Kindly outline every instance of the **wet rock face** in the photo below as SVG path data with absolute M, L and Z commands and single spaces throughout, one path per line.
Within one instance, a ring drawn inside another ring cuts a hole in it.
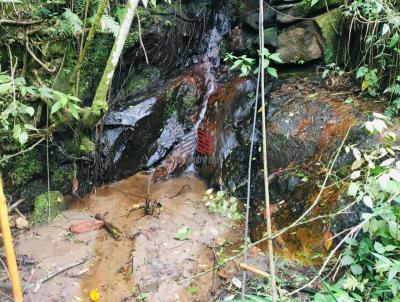
M 163 126 L 163 95 L 147 95 L 129 100 L 106 114 L 99 144 L 103 160 L 102 165 L 104 173 L 104 180 L 114 180 L 126 177 L 136 172 L 145 164 L 145 158 L 151 155 L 148 147 L 157 139 Z
M 146 91 L 129 97 L 125 101 L 120 101 L 105 115 L 99 137 L 98 152 L 100 156 L 100 169 L 98 178 L 99 182 L 118 180 L 129 176 L 142 169 L 157 165 L 183 137 L 187 133 L 191 130 L 197 112 L 198 100 L 202 94 L 203 84 L 200 72 L 192 68 L 185 72 L 168 80 L 164 84 L 159 82 L 157 88 L 150 88 Z

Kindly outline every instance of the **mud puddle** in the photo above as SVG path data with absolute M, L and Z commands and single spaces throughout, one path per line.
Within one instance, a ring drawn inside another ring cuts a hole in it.
M 241 233 L 231 220 L 209 213 L 202 199 L 207 188 L 205 183 L 193 176 L 184 176 L 155 184 L 151 189 L 152 200 L 157 200 L 162 206 L 161 210 L 155 209 L 154 215 L 144 215 L 143 208 L 127 215 L 133 204 L 143 203 L 146 195 L 149 176 L 140 173 L 125 180 L 99 188 L 94 193 L 86 195 L 79 203 L 75 203 L 50 225 L 36 227 L 17 237 L 16 247 L 19 255 L 24 255 L 36 261 L 36 265 L 21 267 L 25 291 L 26 301 L 89 301 L 89 291 L 98 289 L 101 301 L 138 301 L 137 297 L 147 297 L 144 301 L 214 301 L 218 296 L 215 274 L 207 274 L 200 278 L 182 283 L 178 282 L 215 265 L 215 242 L 227 241 L 237 242 Z M 114 239 L 104 230 L 94 231 L 72 236 L 68 231 L 69 225 L 83 220 L 92 219 L 97 212 L 103 214 L 106 219 L 122 231 L 122 239 L 118 241 Z M 48 274 L 77 261 L 88 259 L 84 263 L 68 270 L 43 283 L 37 292 L 32 291 L 36 282 Z M 174 238 L 182 228 L 189 230 L 188 240 L 178 240 Z

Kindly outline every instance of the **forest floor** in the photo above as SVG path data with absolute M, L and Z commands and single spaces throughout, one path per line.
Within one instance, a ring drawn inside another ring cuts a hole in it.
M 79 202 L 75 202 L 49 225 L 32 227 L 29 231 L 23 232 L 15 237 L 17 253 L 21 259 L 20 266 L 25 294 L 25 301 L 37 302 L 56 301 L 90 301 L 89 291 L 98 290 L 101 301 L 109 302 L 126 301 L 211 301 L 222 298 L 226 294 L 217 278 L 217 274 L 232 284 L 232 276 L 238 272 L 237 267 L 233 264 L 222 271 L 211 273 L 183 283 L 178 282 L 215 265 L 222 250 L 229 244 L 229 253 L 235 253 L 234 247 L 241 243 L 242 227 L 228 219 L 209 212 L 202 201 L 207 186 L 204 182 L 192 176 L 183 176 L 153 185 L 151 189 L 152 200 L 157 200 L 162 206 L 162 210 L 155 209 L 154 215 L 144 215 L 143 209 L 132 211 L 128 217 L 129 210 L 134 204 L 143 203 L 147 192 L 147 186 L 150 176 L 140 173 L 127 179 L 97 189 L 95 193 L 88 194 Z M 120 240 L 115 240 L 104 229 L 73 235 L 69 230 L 70 225 L 92 219 L 98 213 L 123 232 Z M 2 294 L 1 302 L 10 291 L 7 287 L 7 280 L 3 280 Z M 52 278 L 40 284 L 40 280 L 64 268 L 68 268 Z M 176 239 L 177 233 L 185 228 L 186 232 L 181 233 L 181 240 Z

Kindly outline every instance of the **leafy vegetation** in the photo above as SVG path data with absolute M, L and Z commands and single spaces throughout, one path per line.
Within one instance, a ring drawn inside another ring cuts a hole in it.
M 352 152 L 355 159 L 352 165 L 351 182 L 348 187 L 347 195 L 363 205 L 364 210 L 358 226 L 362 234 L 357 236 L 358 231 L 346 239 L 346 246 L 341 256 L 341 265 L 345 272 L 341 278 L 333 285 L 324 284 L 326 288 L 314 296 L 314 302 L 354 301 L 398 301 L 400 289 L 400 262 L 398 257 L 400 249 L 400 162 L 398 155 L 400 148 L 393 144 L 397 138 L 394 133 L 385 131 L 389 122 L 388 118 L 383 115 L 375 113 L 371 121 L 367 122 L 365 126 L 369 132 L 374 133 L 384 134 L 387 142 L 369 150 L 362 151 L 356 148 L 346 148 L 346 152 Z
M 351 2 L 348 6 L 344 7 L 344 15 L 350 20 L 351 28 L 351 35 L 350 39 L 357 39 L 361 46 L 361 52 L 356 58 L 356 62 L 357 70 L 356 75 L 357 79 L 361 79 L 361 89 L 373 97 L 379 92 L 385 92 L 389 99 L 389 104 L 386 110 L 387 116 L 393 116 L 399 112 L 399 105 L 398 96 L 396 88 L 398 81 L 400 46 L 400 13 L 398 1 L 392 0 L 387 1 L 377 0 L 357 0 Z M 348 49 L 348 53 L 349 59 L 354 58 L 351 49 Z M 349 40 L 348 48 L 352 47 L 352 43 Z
M 206 207 L 212 212 L 235 220 L 243 218 L 243 213 L 239 212 L 238 205 L 238 201 L 236 197 L 228 197 L 225 191 L 219 191 L 214 194 L 214 190 L 209 188 L 206 192 L 204 199 Z
M 244 55 L 238 57 L 231 53 L 226 53 L 223 61 L 232 63 L 230 70 L 240 69 L 240 76 L 247 76 L 251 74 L 256 74 L 259 72 L 259 68 L 254 66 L 256 61 L 255 59 L 247 57 L 248 56 Z M 260 57 L 263 61 L 263 65 L 268 74 L 276 78 L 278 77 L 276 68 L 270 66 L 272 62 L 278 63 L 282 63 L 282 60 L 280 58 L 279 53 L 272 53 L 265 47 L 262 52 L 258 51 Z

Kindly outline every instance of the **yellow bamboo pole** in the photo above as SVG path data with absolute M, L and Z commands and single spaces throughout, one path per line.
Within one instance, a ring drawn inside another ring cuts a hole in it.
M 2 175 L 0 172 L 0 222 L 4 245 L 5 254 L 6 256 L 8 269 L 12 286 L 13 295 L 15 302 L 22 302 L 23 298 L 21 289 L 18 269 L 14 249 L 8 217 L 8 213 L 5 195 L 3 190 Z

